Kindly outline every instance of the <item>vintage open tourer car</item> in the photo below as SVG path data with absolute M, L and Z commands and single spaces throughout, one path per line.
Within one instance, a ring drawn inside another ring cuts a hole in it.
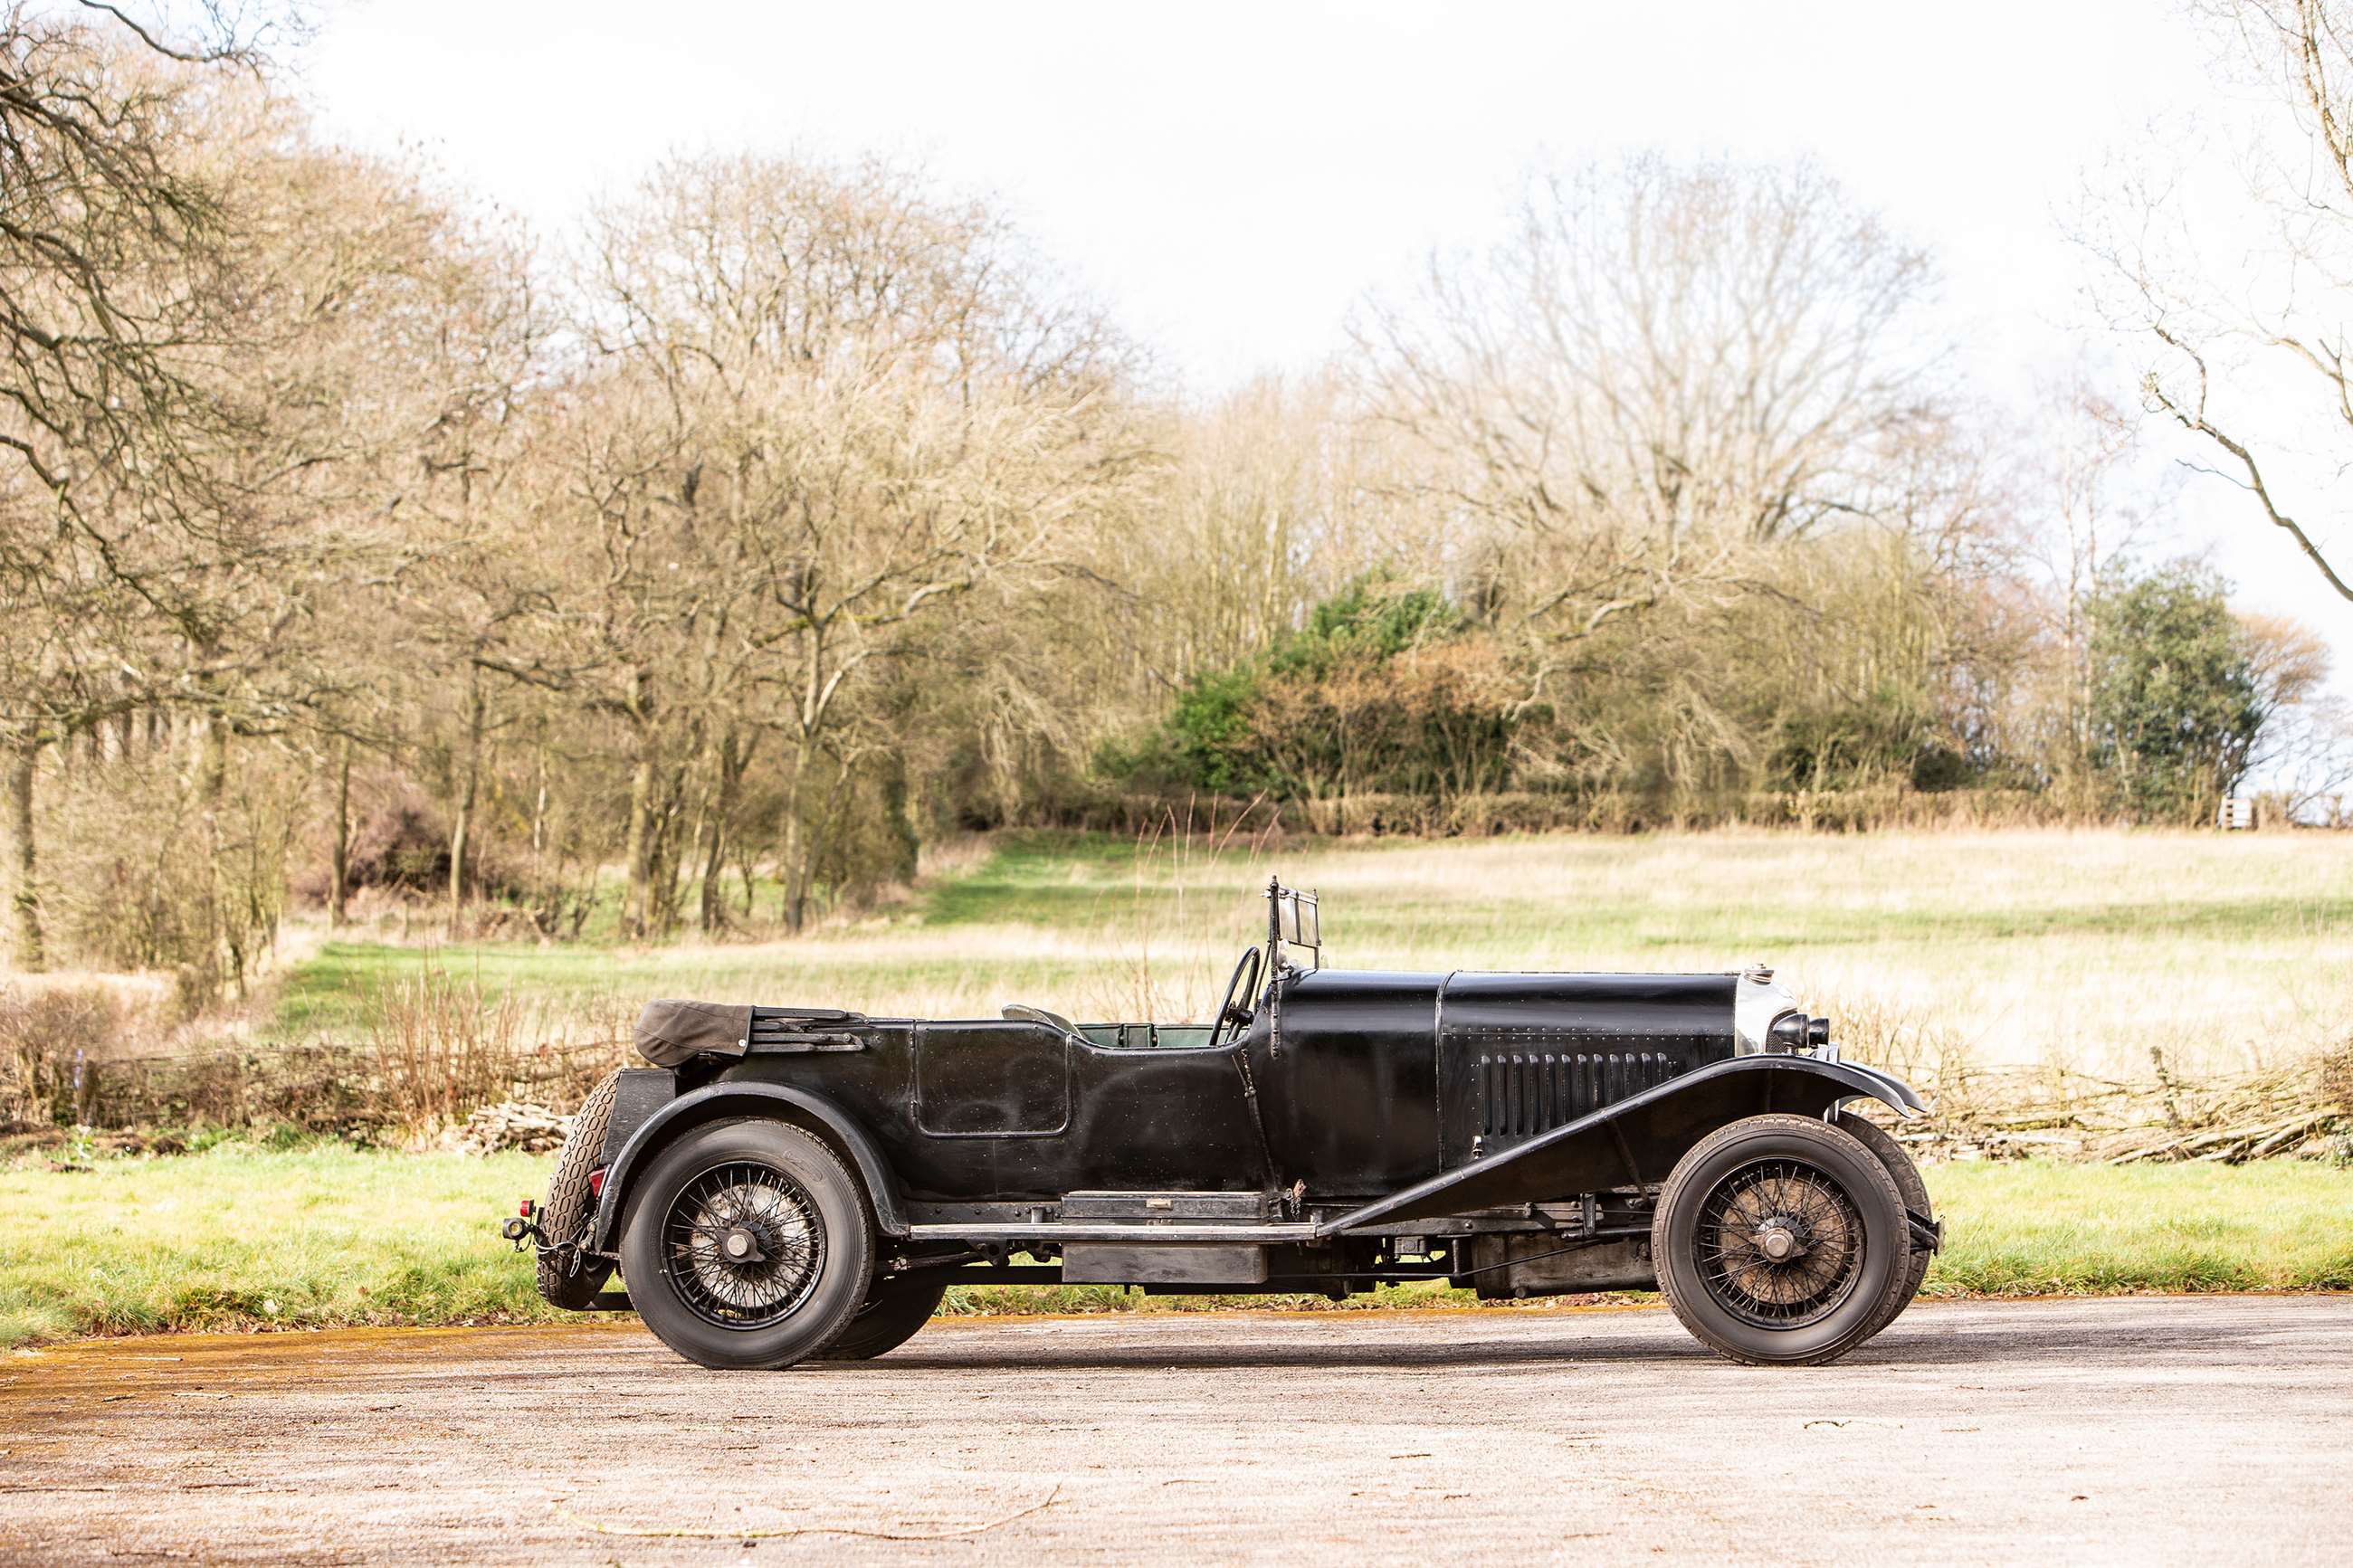
M 1075 1024 L 1042 1007 L 1008 1006 L 999 1019 L 924 1021 L 814 1007 L 653 1002 L 636 1032 L 649 1065 L 612 1074 L 580 1108 L 546 1197 L 504 1223 L 508 1238 L 536 1250 L 542 1292 L 569 1310 L 633 1309 L 667 1345 L 704 1366 L 754 1368 L 875 1357 L 916 1333 L 951 1284 L 1109 1282 L 1169 1293 L 1362 1293 L 1384 1283 L 1441 1279 L 1493 1298 L 1656 1288 L 1699 1341 L 1738 1362 L 1817 1363 L 1842 1355 L 1886 1326 L 1913 1298 L 1942 1232 L 1916 1169 L 1893 1137 L 1847 1107 L 1875 1099 L 1901 1118 L 1922 1113 L 1915 1092 L 1890 1076 L 1848 1061 L 1768 970 L 1695 974 L 1365 972 L 1324 968 L 1316 896 L 1272 883 L 1267 944 L 1244 952 L 1207 1025 Z

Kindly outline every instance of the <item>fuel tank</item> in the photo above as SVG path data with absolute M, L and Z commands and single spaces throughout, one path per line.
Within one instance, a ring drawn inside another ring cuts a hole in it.
M 1287 973 L 1275 984 L 1266 1013 L 1266 1036 L 1250 1040 L 1253 1058 L 1260 1058 L 1269 1142 L 1282 1182 L 1302 1181 L 1317 1194 L 1382 1194 L 1435 1173 L 1440 1145 L 1435 1038 L 1438 999 L 1451 976 L 1444 973 L 1324 970 Z

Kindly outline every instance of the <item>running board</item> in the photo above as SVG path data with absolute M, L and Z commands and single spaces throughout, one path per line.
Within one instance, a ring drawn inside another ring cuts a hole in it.
M 1148 1243 L 1278 1243 L 1311 1241 L 1318 1227 L 1309 1222 L 1247 1224 L 1223 1223 L 1191 1224 L 1044 1221 L 1015 1223 L 919 1223 L 909 1226 L 909 1239 L 915 1241 L 1052 1240 L 1056 1241 Z

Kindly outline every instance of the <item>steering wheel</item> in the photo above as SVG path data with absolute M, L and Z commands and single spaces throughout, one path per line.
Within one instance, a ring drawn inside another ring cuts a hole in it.
M 1229 1028 L 1246 1027 L 1255 1014 L 1251 1008 L 1236 1005 L 1236 995 L 1247 995 L 1255 989 L 1263 962 L 1260 948 L 1254 944 L 1244 952 L 1232 973 L 1212 1026 L 1208 1045 L 1211 1049 L 1222 1047 Z

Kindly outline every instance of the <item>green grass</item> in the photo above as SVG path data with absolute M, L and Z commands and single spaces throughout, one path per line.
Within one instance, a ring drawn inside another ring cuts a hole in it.
M 366 1002 L 374 991 L 431 963 L 459 978 L 478 981 L 486 994 L 495 995 L 516 992 L 560 1005 L 581 1004 L 617 991 L 624 955 L 591 945 L 545 946 L 485 944 L 425 949 L 375 942 L 330 941 L 291 972 L 279 995 L 271 1031 L 280 1037 L 296 1039 L 315 1036 L 350 1037 L 364 1026 Z
M 2136 1290 L 2201 1291 L 2275 1289 L 2353 1289 L 2353 1173 L 2306 1162 L 2268 1161 L 2240 1167 L 2193 1164 L 2101 1167 L 2041 1162 L 1931 1167 L 1925 1173 L 1946 1215 L 1948 1245 L 1935 1261 L 1925 1289 L 1952 1295 L 2100 1294 Z
M 104 1159 L 87 1171 L 0 1170 L 0 1344 L 83 1335 L 276 1327 L 520 1321 L 545 1316 L 527 1265 L 495 1237 L 495 1224 L 522 1193 L 544 1186 L 545 1161 L 525 1156 L 399 1155 L 326 1144 L 280 1152 L 234 1145 L 180 1159 Z
M 176 1159 L 104 1159 L 89 1171 L 58 1172 L 25 1165 L 0 1173 L 0 1346 L 97 1334 L 353 1325 L 536 1321 L 562 1318 L 536 1297 L 529 1264 L 495 1237 L 495 1223 L 545 1181 L 546 1161 L 521 1155 L 396 1154 L 322 1144 L 280 1152 L 234 1144 Z M 2238 1169 L 2195 1166 L 2122 1169 L 2041 1163 L 1933 1166 L 1926 1173 L 1951 1237 L 1926 1288 L 1939 1295 L 2353 1288 L 2353 1173 L 2306 1163 L 2276 1162 Z M 948 1311 L 1195 1310 L 1226 1303 L 1223 1298 L 1147 1298 L 1111 1287 L 1007 1288 L 955 1291 Z M 1351 1300 L 1352 1307 L 1467 1304 L 1469 1293 L 1417 1286 Z

